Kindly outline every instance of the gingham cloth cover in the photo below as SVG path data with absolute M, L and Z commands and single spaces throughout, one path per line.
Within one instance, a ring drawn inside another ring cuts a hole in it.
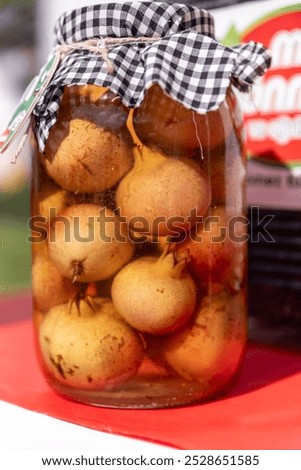
M 146 2 L 126 2 L 122 4 L 116 3 L 102 3 L 69 11 L 59 18 L 55 28 L 56 46 L 75 43 L 95 38 L 146 37 L 158 37 L 158 41 L 150 44 L 141 43 L 117 45 L 109 50 L 108 57 L 114 65 L 114 74 L 109 74 L 105 63 L 100 55 L 84 50 L 71 51 L 61 62 L 48 88 L 37 104 L 34 111 L 36 132 L 39 148 L 43 151 L 51 128 L 56 121 L 64 86 L 92 84 L 108 87 L 122 98 L 123 103 L 129 107 L 139 107 L 148 88 L 156 82 L 166 93 L 189 109 L 202 113 L 218 108 L 224 99 L 230 80 L 240 91 L 247 91 L 257 77 L 263 74 L 270 65 L 271 59 L 269 51 L 261 44 L 252 42 L 231 48 L 219 44 L 214 38 L 214 20 L 209 12 L 190 5 Z

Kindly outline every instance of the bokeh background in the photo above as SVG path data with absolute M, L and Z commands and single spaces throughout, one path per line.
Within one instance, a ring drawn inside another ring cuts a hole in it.
M 5 295 L 30 286 L 30 245 L 26 242 L 27 232 L 27 222 L 29 214 L 29 188 L 30 162 L 29 155 L 22 154 L 22 158 L 18 159 L 14 165 L 9 158 L 0 154 L 0 295 Z M 11 113 L 22 95 L 24 89 L 35 73 L 37 67 L 35 41 L 36 8 L 34 0 L 0 0 L 0 132 L 4 130 Z
M 97 0 L 50 0 L 0 0 L 0 133 L 4 130 L 14 109 L 18 103 L 26 87 L 44 63 L 53 45 L 53 26 L 58 16 L 63 12 L 69 9 L 100 2 Z M 30 288 L 31 279 L 30 274 L 30 245 L 26 240 L 29 234 L 27 223 L 30 215 L 30 154 L 24 151 L 13 164 L 10 156 L 0 155 L 0 296 L 12 294 Z

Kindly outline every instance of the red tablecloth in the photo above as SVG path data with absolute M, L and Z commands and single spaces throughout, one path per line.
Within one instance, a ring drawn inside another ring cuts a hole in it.
M 29 296 L 24 295 L 16 298 L 4 299 L 0 300 L 0 399 L 39 412 L 64 420 L 95 429 L 158 442 L 182 449 L 301 449 L 301 354 L 254 345 L 249 345 L 239 380 L 228 395 L 214 402 L 193 406 L 162 410 L 119 410 L 96 408 L 72 402 L 57 396 L 46 383 L 39 369 L 34 353 L 32 327 L 30 316 L 31 305 Z

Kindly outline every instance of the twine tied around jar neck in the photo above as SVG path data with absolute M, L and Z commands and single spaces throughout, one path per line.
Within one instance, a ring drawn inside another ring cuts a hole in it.
M 162 38 L 159 35 L 154 37 L 139 37 L 135 38 L 131 37 L 114 38 L 108 37 L 96 39 L 91 39 L 84 41 L 77 42 L 69 44 L 64 44 L 56 47 L 60 54 L 62 59 L 71 52 L 77 50 L 85 50 L 90 51 L 101 56 L 105 63 L 109 74 L 113 74 L 115 70 L 113 62 L 109 59 L 108 54 L 109 50 L 118 45 L 143 43 L 150 44 L 156 42 Z

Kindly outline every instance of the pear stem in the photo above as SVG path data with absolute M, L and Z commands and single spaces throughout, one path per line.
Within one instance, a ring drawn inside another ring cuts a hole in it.
M 184 250 L 181 252 L 176 252 L 176 243 L 171 243 L 173 244 L 166 245 L 161 255 L 157 261 L 154 268 L 158 273 L 166 275 L 176 279 L 178 279 L 182 277 L 186 270 L 188 262 L 191 260 L 190 254 L 188 249 Z
M 72 281 L 73 283 L 78 282 L 84 270 L 83 267 L 82 261 L 74 261 L 72 262 L 73 272 L 73 277 Z

